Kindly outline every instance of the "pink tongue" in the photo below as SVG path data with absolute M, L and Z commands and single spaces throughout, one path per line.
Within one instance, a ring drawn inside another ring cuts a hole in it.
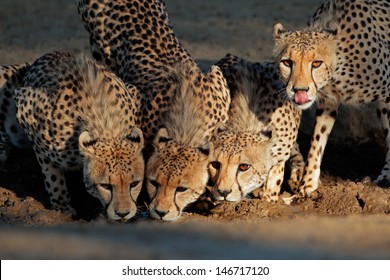
M 307 91 L 301 90 L 299 90 L 295 92 L 294 98 L 296 103 L 299 104 L 304 104 L 308 102 L 308 98 Z

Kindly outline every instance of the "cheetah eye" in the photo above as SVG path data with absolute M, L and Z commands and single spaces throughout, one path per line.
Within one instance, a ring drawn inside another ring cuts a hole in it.
M 138 186 L 140 182 L 141 181 L 135 181 L 130 184 L 130 189 L 132 189 Z
M 176 192 L 184 192 L 188 190 L 188 188 L 181 186 L 180 186 L 176 188 Z
M 317 61 L 313 61 L 312 64 L 312 68 L 319 68 L 322 64 L 323 62 L 318 60 Z
M 221 169 L 220 168 L 220 162 L 216 161 L 214 161 L 210 163 L 213 168 L 217 170 Z
M 248 164 L 239 164 L 238 169 L 239 171 L 243 172 L 248 170 L 251 166 Z
M 283 59 L 285 60 L 281 60 L 281 63 L 285 66 L 291 68 L 293 64 L 292 60 L 288 59 Z
M 160 186 L 160 185 L 157 181 L 153 180 L 149 180 L 149 181 L 157 190 Z
M 110 184 L 100 184 L 100 186 L 104 189 L 108 191 L 112 191 L 112 185 Z

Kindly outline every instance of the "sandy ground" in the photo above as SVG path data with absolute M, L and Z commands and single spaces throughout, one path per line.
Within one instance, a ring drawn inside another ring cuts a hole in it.
M 329 143 L 325 154 L 321 179 L 322 185 L 311 199 L 289 206 L 282 203 L 271 204 L 255 199 L 246 200 L 238 204 L 214 202 L 206 198 L 198 203 L 176 223 L 162 223 L 148 219 L 146 212 L 141 211 L 138 220 L 125 224 L 110 223 L 97 214 L 98 204 L 86 195 L 80 186 L 80 174 L 70 176 L 74 182 L 72 196 L 82 219 L 74 220 L 70 216 L 47 209 L 47 197 L 44 191 L 39 168 L 33 155 L 22 151 L 12 150 L 9 161 L 0 168 L 0 259 L 242 259 L 390 259 L 390 190 L 377 187 L 369 181 L 379 173 L 384 160 L 384 151 L 382 146 L 373 141 L 361 143 L 350 139 L 339 132 Z M 272 26 L 279 21 L 289 28 L 302 28 L 321 1 L 315 0 L 246 0 L 242 1 L 204 0 L 191 1 L 165 0 L 177 35 L 186 48 L 203 67 L 207 67 L 229 52 L 250 60 L 258 61 L 272 58 Z M 0 0 L 0 64 L 5 65 L 31 61 L 46 52 L 57 50 L 64 50 L 76 53 L 88 49 L 88 35 L 81 25 L 73 0 Z M 303 133 L 311 128 L 305 128 L 299 138 L 303 153 L 307 151 L 309 135 Z M 309 124 L 313 121 L 308 117 L 305 121 Z

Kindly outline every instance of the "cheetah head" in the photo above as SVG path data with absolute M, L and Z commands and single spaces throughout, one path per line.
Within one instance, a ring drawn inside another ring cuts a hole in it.
M 136 201 L 141 190 L 144 174 L 144 160 L 142 154 L 144 143 L 142 132 L 139 128 L 133 128 L 127 136 L 121 138 L 109 139 L 99 139 L 99 136 L 95 136 L 86 131 L 80 134 L 79 139 L 79 148 L 84 157 L 84 182 L 87 190 L 90 194 L 99 199 L 106 209 L 107 218 L 114 220 L 127 220 L 133 217 L 137 211 Z
M 169 221 L 177 220 L 180 216 L 185 207 L 194 202 L 205 192 L 209 177 L 208 166 L 213 154 L 213 147 L 211 143 L 207 143 L 200 147 L 190 147 L 182 145 L 169 138 L 167 130 L 161 127 L 156 136 L 154 142 L 155 151 L 147 163 L 146 173 L 147 181 L 147 188 L 151 201 L 149 207 L 150 213 L 153 218 Z
M 272 166 L 276 163 L 272 155 L 272 149 L 273 141 L 270 136 L 271 131 L 267 130 L 256 133 L 246 132 L 242 133 L 238 133 L 219 127 L 216 131 L 214 137 L 212 138 L 215 149 L 215 161 L 211 162 L 209 167 L 211 179 L 213 186 L 212 193 L 215 199 L 237 202 L 246 197 L 249 193 L 258 188 L 263 186 L 266 182 L 268 174 Z
M 279 68 L 279 75 L 285 86 L 285 90 L 288 97 L 299 109 L 305 109 L 310 107 L 321 94 L 323 87 L 329 84 L 332 79 L 332 77 L 336 62 L 336 40 L 334 34 L 325 31 L 321 32 L 311 31 L 296 31 L 294 32 L 286 31 L 282 25 L 279 23 L 274 26 L 274 34 L 275 46 L 274 53 L 276 62 Z

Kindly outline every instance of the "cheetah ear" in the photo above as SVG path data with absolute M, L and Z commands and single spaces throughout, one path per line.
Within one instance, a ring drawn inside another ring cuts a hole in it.
M 211 135 L 211 140 L 212 142 L 216 141 L 216 140 L 218 137 L 218 135 L 228 130 L 227 129 L 227 128 L 225 124 L 221 122 L 217 123 Z
M 261 131 L 257 133 L 257 136 L 261 139 L 267 141 L 271 139 L 274 133 L 275 128 L 271 125 L 269 125 L 261 130 Z
M 217 124 L 214 129 L 214 134 L 219 134 L 224 132 L 227 131 L 227 127 L 226 127 L 225 123 L 220 122 L 218 123 Z
M 173 140 L 169 137 L 167 129 L 164 127 L 159 129 L 156 136 L 155 135 L 154 143 L 153 143 L 155 147 L 159 150 L 165 146 L 168 141 Z
M 144 139 L 143 134 L 140 128 L 136 127 L 132 128 L 130 133 L 126 136 L 125 137 L 126 140 L 128 140 L 133 143 L 139 144 L 139 147 L 141 151 L 144 146 Z
M 281 34 L 285 33 L 286 31 L 282 24 L 280 23 L 278 23 L 274 25 L 273 32 L 274 39 L 279 39 L 281 38 Z
M 214 153 L 214 148 L 213 144 L 209 141 L 206 142 L 206 143 L 202 145 L 197 147 L 197 149 L 200 153 L 208 158 L 210 158 Z
M 86 156 L 93 156 L 95 153 L 94 145 L 98 142 L 97 141 L 96 139 L 92 137 L 90 133 L 86 131 L 85 131 L 81 133 L 79 137 L 79 149 L 82 154 Z
M 332 28 L 330 27 L 323 30 L 323 31 L 329 34 L 329 35 L 333 37 L 334 36 L 336 36 L 339 32 L 339 27 L 337 26 Z

